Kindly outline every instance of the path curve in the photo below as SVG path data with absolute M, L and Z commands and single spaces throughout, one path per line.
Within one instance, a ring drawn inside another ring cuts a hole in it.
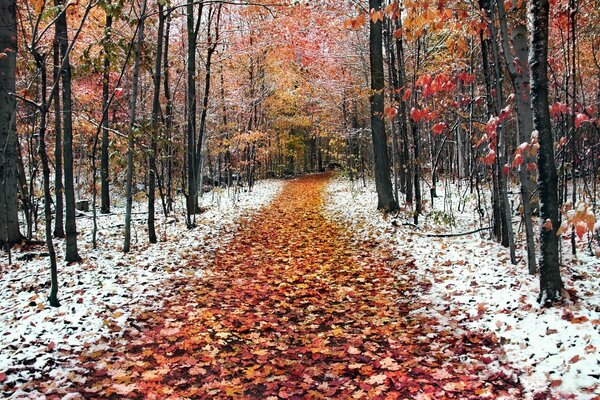
M 219 250 L 205 278 L 175 281 L 160 313 L 141 315 L 152 326 L 138 337 L 130 337 L 127 346 L 116 347 L 109 353 L 82 355 L 82 364 L 92 369 L 85 384 L 77 389 L 87 398 L 202 399 L 216 398 L 263 399 L 345 399 L 349 398 L 386 399 L 494 398 L 502 396 L 519 398 L 520 388 L 502 373 L 485 371 L 495 356 L 497 344 L 492 336 L 460 335 L 410 311 L 420 307 L 413 287 L 401 286 L 393 274 L 411 266 L 378 253 L 374 244 L 357 242 L 341 227 L 327 219 L 322 213 L 322 196 L 328 175 L 315 175 L 289 182 L 272 204 L 243 225 L 231 243 Z

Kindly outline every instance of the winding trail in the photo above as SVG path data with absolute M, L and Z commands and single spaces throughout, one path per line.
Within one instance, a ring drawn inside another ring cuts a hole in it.
M 219 250 L 205 277 L 177 281 L 165 292 L 166 302 L 160 312 L 140 316 L 150 327 L 137 337 L 129 337 L 126 345 L 117 345 L 108 353 L 82 355 L 82 364 L 91 369 L 86 383 L 77 389 L 87 398 L 184 398 L 297 399 L 356 398 L 375 399 L 418 398 L 422 399 L 519 397 L 520 387 L 502 373 L 491 373 L 486 370 L 496 357 L 497 347 L 493 336 L 463 335 L 410 311 L 420 308 L 417 283 L 403 284 L 395 276 L 412 265 L 378 252 L 375 244 L 355 241 L 341 226 L 328 220 L 322 213 L 322 195 L 328 175 L 315 175 L 290 182 L 272 204 L 244 224 L 231 243 Z

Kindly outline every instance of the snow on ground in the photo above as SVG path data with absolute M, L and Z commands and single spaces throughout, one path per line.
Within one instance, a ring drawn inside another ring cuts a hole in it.
M 460 194 L 438 190 L 440 197 L 435 200 L 433 211 L 429 203 L 419 227 L 410 226 L 412 219 L 407 212 L 401 212 L 398 217 L 385 217 L 376 211 L 377 199 L 373 186 L 365 188 L 360 184 L 337 178 L 329 184 L 325 200 L 326 212 L 331 218 L 351 227 L 360 238 L 377 240 L 397 257 L 414 261 L 414 269 L 410 275 L 398 278 L 418 282 L 424 292 L 422 299 L 429 306 L 413 311 L 419 313 L 432 313 L 445 324 L 461 328 L 495 333 L 505 353 L 505 361 L 518 371 L 528 399 L 555 398 L 597 399 L 600 389 L 600 258 L 589 254 L 586 242 L 581 244 L 577 257 L 570 256 L 570 242 L 564 241 L 562 277 L 570 296 L 564 305 L 548 308 L 540 307 L 536 301 L 539 290 L 538 276 L 528 275 L 523 249 L 518 249 L 519 264 L 511 265 L 507 249 L 488 239 L 489 234 L 485 232 L 452 238 L 436 238 L 423 236 L 428 233 L 464 232 L 478 228 L 477 221 L 473 221 L 476 197 L 465 193 L 464 188 Z M 464 213 L 456 211 L 459 201 Z M 515 219 L 515 228 L 520 227 Z
M 44 245 L 29 249 L 18 249 L 13 252 L 13 264 L 9 266 L 6 252 L 0 252 L 0 377 L 0 397 L 9 395 L 8 387 L 18 386 L 25 389 L 29 379 L 48 375 L 55 378 L 47 389 L 46 394 L 78 377 L 73 372 L 77 367 L 77 353 L 82 350 L 102 349 L 111 338 L 120 337 L 126 329 L 133 333 L 140 327 L 134 316 L 160 308 L 168 279 L 193 275 L 200 276 L 204 273 L 204 267 L 217 246 L 225 246 L 238 225 L 244 223 L 251 214 L 270 202 L 284 184 L 278 181 L 260 181 L 251 193 L 218 190 L 203 195 L 201 206 L 206 210 L 197 216 L 197 228 L 187 230 L 183 201 L 178 202 L 174 215 L 165 219 L 158 211 L 156 227 L 159 243 L 150 246 L 147 242 L 145 203 L 135 203 L 132 227 L 132 251 L 128 254 L 121 253 L 124 221 L 124 208 L 113 208 L 111 215 L 99 215 L 98 249 L 93 251 L 91 241 L 92 221 L 91 214 L 87 213 L 77 219 L 79 235 L 79 250 L 84 262 L 67 266 L 63 260 L 64 240 L 55 240 L 59 264 L 59 308 L 49 307 L 47 299 L 49 284 L 49 259 L 41 254 L 29 261 L 18 260 L 26 254 L 40 254 L 47 252 Z M 27 395 L 21 390 L 13 394 L 12 398 L 23 398 Z M 40 394 L 35 392 L 28 395 L 34 398 Z

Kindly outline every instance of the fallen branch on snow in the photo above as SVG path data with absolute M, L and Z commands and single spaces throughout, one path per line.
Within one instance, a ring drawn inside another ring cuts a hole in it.
M 439 234 L 424 234 L 424 236 L 429 237 L 456 237 L 463 236 L 491 229 L 493 228 L 490 226 L 488 227 L 480 228 L 478 229 L 466 232 L 457 233 Z

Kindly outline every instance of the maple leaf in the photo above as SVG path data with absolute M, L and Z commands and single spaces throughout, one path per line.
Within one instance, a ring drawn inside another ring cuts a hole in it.
M 449 382 L 444 385 L 444 390 L 449 391 L 456 392 L 465 390 L 466 386 L 465 382 L 460 381 L 458 382 Z
M 486 165 L 493 165 L 496 159 L 496 155 L 495 151 L 490 149 L 488 153 L 484 158 L 483 156 L 483 163 Z
M 380 385 L 384 383 L 387 379 L 387 376 L 384 374 L 379 374 L 377 375 L 373 375 L 366 380 L 366 384 L 367 383 L 371 385 Z
M 142 373 L 142 377 L 145 381 L 156 382 L 162 380 L 162 374 L 157 370 L 149 370 L 151 371 L 146 371 Z
M 445 123 L 443 122 L 438 122 L 440 123 L 436 123 L 432 128 L 432 132 L 436 135 L 439 135 L 443 133 L 443 132 L 447 127 Z
M 400 365 L 394 360 L 390 357 L 388 357 L 379 361 L 381 368 L 390 370 L 391 371 L 396 371 L 400 369 Z
M 392 106 L 393 107 L 386 107 L 384 111 L 384 116 L 387 118 L 392 119 L 397 115 L 398 111 L 396 107 Z
M 137 386 L 136 384 L 112 384 L 112 389 L 115 393 L 119 395 L 126 396 L 130 394 L 135 390 L 136 390 Z
M 164 328 L 160 330 L 161 335 L 168 336 L 173 336 L 180 332 L 181 329 L 176 327 L 172 328 Z
M 437 380 L 445 380 L 453 377 L 452 376 L 452 375 L 448 373 L 445 369 L 441 368 L 437 370 L 432 374 L 432 377 Z

